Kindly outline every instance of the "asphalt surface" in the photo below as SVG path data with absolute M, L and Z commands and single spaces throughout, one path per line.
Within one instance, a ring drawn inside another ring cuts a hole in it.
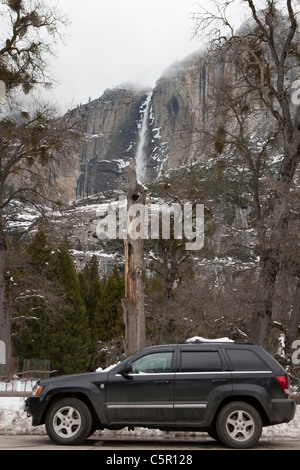
M 166 450 L 180 454 L 182 451 L 185 455 L 188 451 L 215 450 L 229 450 L 220 444 L 208 437 L 188 439 L 182 437 L 167 439 L 163 439 L 154 437 L 144 438 L 131 437 L 119 438 L 105 438 L 99 435 L 93 436 L 88 439 L 80 446 L 58 446 L 52 443 L 50 439 L 45 435 L 0 435 L 0 451 L 11 450 L 17 451 L 32 450 L 75 450 L 79 451 L 88 450 L 92 450 L 113 451 L 113 455 L 118 455 L 118 452 L 143 450 L 151 454 L 153 451 L 156 456 L 160 451 L 165 452 Z M 253 450 L 300 450 L 300 435 L 293 439 L 269 438 L 262 438 Z

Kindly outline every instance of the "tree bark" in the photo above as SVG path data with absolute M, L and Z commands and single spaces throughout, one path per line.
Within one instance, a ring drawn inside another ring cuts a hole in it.
M 278 253 L 276 253 L 272 250 L 268 250 L 263 261 L 259 278 L 255 301 L 255 311 L 252 324 L 251 337 L 251 341 L 257 344 L 263 345 L 268 337 L 271 328 L 273 304 L 273 300 L 275 291 L 275 283 L 279 266 L 278 257 Z
M 123 311 L 123 318 L 125 326 L 125 354 L 127 356 L 145 347 L 146 340 L 145 335 L 145 276 L 144 253 L 144 240 L 142 234 L 143 214 L 140 209 L 145 206 L 146 200 L 146 192 L 143 186 L 138 184 L 134 165 L 132 163 L 130 167 L 127 209 L 127 237 L 124 241 L 125 261 L 125 297 L 122 301 Z M 129 225 L 135 222 L 138 217 L 140 222 L 136 227 L 136 236 L 132 238 L 132 233 L 129 229 Z
M 255 343 L 262 345 L 267 341 L 271 328 L 273 299 L 275 291 L 275 285 L 284 245 L 285 245 L 289 219 L 289 202 L 290 192 L 299 158 L 300 134 L 298 130 L 294 130 L 297 143 L 296 146 L 290 145 L 290 151 L 286 153 L 278 177 L 273 207 L 273 213 L 271 225 L 269 229 L 270 235 L 268 243 L 262 255 L 260 274 L 255 301 L 255 311 L 252 324 L 251 340 Z
M 292 312 L 288 328 L 287 335 L 287 344 L 288 348 L 291 348 L 292 344 L 299 336 L 300 330 L 299 331 L 300 321 L 300 277 L 299 277 L 297 282 Z

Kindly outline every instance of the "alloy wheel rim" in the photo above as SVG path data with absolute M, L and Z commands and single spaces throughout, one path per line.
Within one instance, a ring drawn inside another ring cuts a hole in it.
M 244 442 L 248 440 L 253 436 L 255 429 L 255 423 L 253 417 L 249 413 L 244 410 L 235 410 L 229 414 L 226 420 L 226 429 L 229 436 L 235 441 Z
M 78 411 L 74 407 L 66 406 L 59 409 L 55 414 L 53 420 L 53 427 L 56 434 L 63 438 L 71 438 L 75 436 L 79 431 L 81 427 L 81 417 Z

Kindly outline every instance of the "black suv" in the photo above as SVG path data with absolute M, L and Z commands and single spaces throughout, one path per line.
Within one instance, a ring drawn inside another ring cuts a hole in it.
M 79 444 L 98 429 L 116 429 L 140 427 L 155 428 L 163 430 L 204 431 L 227 446 L 234 448 L 248 448 L 254 446 L 260 438 L 262 427 L 290 421 L 294 418 L 296 404 L 294 400 L 289 399 L 289 379 L 284 369 L 260 346 L 221 340 L 205 341 L 193 340 L 183 344 L 154 346 L 137 352 L 109 370 L 99 372 L 58 377 L 39 381 L 34 388 L 32 395 L 25 401 L 25 411 L 32 416 L 32 425 L 37 426 L 45 423 L 48 435 L 57 444 Z

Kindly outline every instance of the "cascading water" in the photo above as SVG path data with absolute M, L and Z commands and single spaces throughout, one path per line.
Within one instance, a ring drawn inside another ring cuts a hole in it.
M 145 182 L 146 174 L 146 164 L 145 147 L 146 139 L 148 128 L 148 120 L 150 109 L 151 102 L 152 98 L 152 92 L 147 94 L 147 100 L 143 103 L 142 108 L 143 108 L 142 115 L 139 132 L 139 137 L 137 149 L 135 158 L 136 164 L 136 169 L 137 179 L 139 183 Z

